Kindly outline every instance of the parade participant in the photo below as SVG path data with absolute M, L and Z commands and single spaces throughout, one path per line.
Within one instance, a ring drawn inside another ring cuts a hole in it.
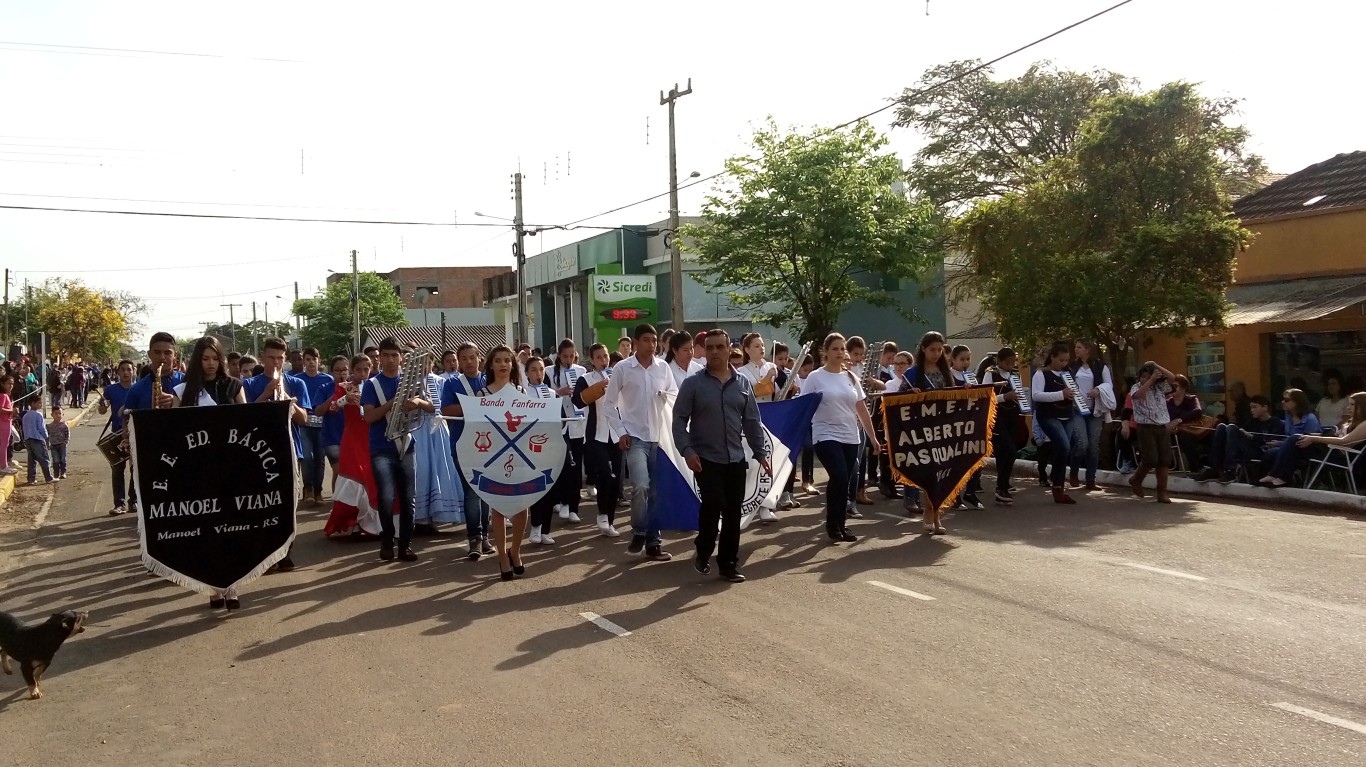
M 569 474 L 577 470 L 567 449 L 564 466 L 554 486 L 533 504 L 530 509 L 530 543 L 549 545 L 556 543 L 550 534 L 552 520 L 557 510 L 557 502 L 561 494 L 560 483 L 568 481 Z M 544 359 L 532 357 L 526 365 L 527 377 L 525 390 L 531 397 L 548 400 L 558 400 L 559 396 L 546 380 Z
M 814 484 L 814 473 L 815 463 L 814 442 L 812 438 L 812 430 L 808 427 L 802 447 L 801 463 L 802 469 L 802 491 L 808 495 L 817 495 L 819 491 Z M 812 353 L 807 355 L 805 359 L 796 371 L 797 380 L 793 388 L 795 392 L 794 396 L 799 395 L 809 374 L 816 369 L 818 354 Z
M 334 467 L 333 508 L 323 531 L 328 536 L 347 533 L 377 535 L 382 532 L 378 510 L 378 496 L 369 448 L 370 428 L 363 415 L 360 405 L 362 390 L 371 376 L 370 358 L 362 353 L 350 359 L 349 378 L 345 367 L 334 363 L 333 376 L 340 382 L 328 403 L 331 412 L 325 417 L 343 419 L 343 427 L 337 461 Z
M 363 417 L 370 426 L 369 441 L 372 466 L 377 489 L 379 514 L 382 531 L 380 560 L 393 561 L 396 547 L 400 561 L 412 562 L 418 559 L 411 547 L 414 521 L 416 484 L 415 446 L 407 434 L 392 442 L 386 434 L 388 414 L 397 406 L 406 414 L 416 410 L 434 412 L 434 405 L 422 396 L 415 396 L 403 401 L 396 400 L 404 352 L 395 338 L 386 336 L 379 344 L 380 371 L 369 379 L 362 392 L 361 401 Z M 394 519 L 395 513 L 399 518 L 396 542 Z
M 612 430 L 611 423 L 607 416 L 607 405 L 601 401 L 607 391 L 609 379 L 608 366 L 611 357 L 603 344 L 593 344 L 588 350 L 590 364 L 594 369 L 580 378 L 571 399 L 574 406 L 587 409 L 585 445 L 587 474 L 595 489 L 598 509 L 597 523 L 600 534 L 606 537 L 618 537 L 619 533 L 613 524 L 619 496 L 623 459 L 619 446 L 620 432 Z
M 123 413 L 128 393 L 134 383 L 135 367 L 131 360 L 122 359 L 116 367 L 117 380 L 103 388 L 97 409 L 100 415 L 110 414 L 108 428 L 116 433 L 122 432 L 124 421 Z M 113 508 L 109 511 L 109 516 L 118 516 L 127 512 L 128 479 L 126 473 L 127 461 L 122 461 L 111 468 L 113 491 Z
M 259 375 L 264 372 L 264 368 L 253 355 L 242 355 L 239 359 L 239 368 L 240 374 L 238 377 L 245 382 L 246 379 Z
M 268 337 L 262 341 L 261 364 L 262 372 L 242 382 L 247 402 L 258 402 L 291 400 L 291 425 L 295 447 L 295 461 L 301 461 L 303 457 L 303 446 L 300 431 L 307 423 L 311 403 L 308 390 L 303 381 L 284 372 L 287 356 L 287 345 L 283 339 L 276 337 Z M 285 557 L 271 567 L 285 573 L 296 568 L 288 550 Z
M 766 474 L 771 472 L 765 437 L 750 379 L 729 366 L 729 336 L 720 330 L 708 332 L 706 344 L 707 364 L 703 372 L 689 377 L 679 389 L 673 413 L 672 433 L 678 450 L 695 476 L 700 499 L 699 520 L 694 567 L 700 574 L 710 573 L 710 556 L 715 550 L 722 579 L 734 583 L 743 583 L 746 577 L 738 570 L 741 516 L 749 465 L 742 440 L 747 440 L 754 458 Z M 720 528 L 719 550 L 717 546 L 718 524 Z
M 176 355 L 174 335 L 164 332 L 157 332 L 151 338 L 147 354 L 149 361 L 147 374 L 133 384 L 127 393 L 123 407 L 120 412 L 125 415 L 129 412 L 154 407 L 162 408 L 173 406 L 175 401 L 174 388 L 184 380 L 184 374 L 173 369 Z M 153 391 L 151 378 L 159 368 L 163 371 L 161 382 L 161 396 L 158 402 L 153 403 Z
M 441 376 L 443 379 L 448 378 L 459 370 L 458 355 L 456 351 L 448 349 L 442 353 L 442 371 Z
M 621 357 L 624 360 L 630 357 L 634 354 L 634 349 L 633 338 L 624 335 L 617 343 L 617 352 Z
M 669 349 L 665 356 L 665 361 L 669 364 L 670 370 L 674 377 L 676 385 L 680 386 L 685 378 L 702 369 L 703 365 L 694 355 L 694 348 L 693 337 L 686 331 L 680 331 L 672 336 L 669 342 Z
M 948 355 L 953 385 L 960 388 L 972 385 L 979 379 L 971 372 L 972 364 L 972 353 L 968 346 L 962 344 L 953 346 Z M 977 493 L 981 491 L 981 471 L 979 468 L 971 477 L 959 501 L 958 508 L 981 509 L 985 508 L 983 504 L 978 497 Z
M 1081 447 L 1074 438 L 1075 430 L 1071 423 L 1072 419 L 1081 417 L 1074 404 L 1076 392 L 1067 385 L 1062 376 L 1070 361 L 1070 344 L 1060 340 L 1052 345 L 1041 368 L 1034 373 L 1031 385 L 1032 396 L 1035 404 L 1035 415 L 1040 429 L 1046 436 L 1051 446 L 1052 469 L 1049 482 L 1055 503 L 1072 504 L 1076 501 L 1066 494 L 1065 476 L 1067 468 L 1075 452 L 1079 452 Z
M 497 511 L 493 511 L 490 531 L 499 560 L 500 577 L 506 582 L 526 572 L 520 556 L 522 541 L 526 534 L 529 515 L 525 509 L 510 515 Z M 521 384 L 517 362 L 511 349 L 503 344 L 490 349 L 483 373 L 486 384 L 476 393 L 482 397 L 496 396 L 501 392 L 527 394 Z M 506 521 L 510 517 L 512 524 L 512 540 L 509 546 Z
M 912 393 L 947 388 L 957 385 L 946 349 L 946 341 L 942 333 L 931 330 L 922 336 L 915 353 L 915 363 L 902 374 L 901 391 L 908 391 Z M 940 509 L 931 508 L 928 501 L 917 488 L 908 488 L 904 505 L 905 509 L 922 509 L 924 516 L 924 532 L 929 533 L 939 533 L 943 528 L 940 518 Z
M 604 399 L 611 428 L 620 434 L 619 447 L 625 452 L 628 471 L 633 484 L 632 511 L 632 540 L 627 550 L 631 556 L 644 555 L 653 561 L 667 561 L 673 557 L 662 549 L 662 539 L 658 524 L 659 490 L 657 486 L 658 443 L 661 431 L 671 425 L 662 422 L 661 411 L 662 398 L 678 389 L 668 366 L 655 358 L 654 353 L 657 334 L 653 325 L 641 324 L 633 330 L 635 354 L 615 367 Z
M 705 341 L 706 331 L 701 331 L 692 337 L 693 350 L 692 359 L 698 362 L 699 368 L 702 364 L 701 360 L 705 360 Z
M 301 469 L 304 502 L 319 505 L 323 504 L 322 489 L 326 458 L 323 441 L 323 427 L 322 416 L 310 411 L 306 425 L 299 430 L 303 438 Z M 303 382 L 307 390 L 309 403 L 323 403 L 332 395 L 336 383 L 332 376 L 320 370 L 320 354 L 316 347 L 305 347 L 302 357 L 302 372 L 295 376 Z
M 349 357 L 337 354 L 329 363 L 329 373 L 334 381 L 333 390 L 325 395 L 312 400 L 314 405 L 314 415 L 319 416 L 323 419 L 322 433 L 323 451 L 332 470 L 332 488 L 334 492 L 337 481 L 337 468 L 346 423 L 346 419 L 341 402 L 349 394 L 345 384 L 350 380 L 351 370 Z
M 246 400 L 242 382 L 227 375 L 221 364 L 223 357 L 221 347 L 215 337 L 207 336 L 197 340 L 191 354 L 185 380 L 173 389 L 176 399 L 173 406 L 205 406 L 235 404 L 244 404 Z
M 997 411 L 992 437 L 993 454 L 996 462 L 997 478 L 994 500 L 999 505 L 1013 505 L 1011 494 L 1014 490 L 1011 484 L 1013 469 L 1018 453 L 1015 437 L 1015 427 L 1020 414 L 1019 393 L 1008 386 L 1004 388 L 998 387 L 996 395 Z M 999 350 L 994 356 L 995 364 L 980 375 L 981 384 L 993 385 L 1002 382 L 1009 383 L 1011 375 L 1016 373 L 1018 355 L 1013 349 L 1006 347 Z
M 463 496 L 466 500 L 464 510 L 469 548 L 468 557 L 471 561 L 477 561 L 481 555 L 494 554 L 496 550 L 488 539 L 491 519 L 490 509 L 477 495 L 465 479 L 453 450 L 462 433 L 464 424 L 462 420 L 452 420 L 449 427 L 452 446 L 452 456 L 456 472 L 462 483 Z M 480 369 L 480 356 L 477 348 L 473 343 L 463 342 L 457 349 L 458 371 L 446 378 L 441 394 L 443 416 L 459 418 L 464 416 L 459 400 L 460 395 L 472 396 L 485 387 L 486 381 Z
M 1285 391 L 1282 397 L 1282 406 L 1285 414 L 1286 440 L 1270 444 L 1270 469 L 1259 483 L 1276 488 L 1283 487 L 1291 480 L 1306 451 L 1299 445 L 1298 438 L 1302 436 L 1322 435 L 1323 428 L 1310 406 L 1307 396 L 1302 390 L 1293 388 Z
M 849 501 L 860 478 L 857 472 L 858 454 L 865 440 L 863 434 L 873 434 L 873 427 L 866 402 L 865 393 L 856 375 L 846 368 L 847 356 L 844 336 L 832 332 L 824 340 L 822 347 L 824 366 L 811 372 L 805 379 L 802 396 L 820 393 L 822 397 L 813 417 L 812 435 L 815 454 L 825 468 L 829 477 L 826 492 L 826 532 L 832 541 L 854 542 L 858 538 L 845 526 Z M 875 442 L 872 449 L 876 455 L 881 453 L 881 445 Z
M 583 469 L 585 460 L 586 411 L 576 408 L 570 400 L 579 381 L 586 373 L 586 369 L 577 363 L 578 357 L 577 348 L 571 339 L 566 338 L 559 343 L 555 362 L 548 372 L 549 383 L 563 403 L 562 410 L 563 417 L 570 420 L 563 429 L 567 442 L 567 459 L 564 472 L 556 484 L 555 489 L 558 499 L 554 508 L 561 520 L 574 524 L 582 522 L 578 512 L 581 499 Z
M 1075 381 L 1078 393 L 1089 406 L 1090 416 L 1084 416 L 1078 412 L 1070 436 L 1081 443 L 1081 448 L 1074 446 L 1069 479 L 1072 487 L 1080 486 L 1080 466 L 1085 463 L 1085 491 L 1098 492 L 1102 490 L 1096 483 L 1100 454 L 1101 438 L 1108 414 L 1114 409 L 1114 384 L 1111 369 L 1100 358 L 1095 344 L 1085 340 L 1076 340 L 1074 347 L 1074 355 L 1069 367 Z
M 370 358 L 371 364 L 371 376 L 378 375 L 381 369 L 379 355 L 380 357 L 380 350 L 378 346 L 371 345 L 364 348 L 363 353 Z
M 791 358 L 788 346 L 780 342 L 774 342 L 774 363 L 777 367 L 775 383 L 779 393 L 786 387 L 789 379 L 797 373 L 791 369 L 796 361 Z M 799 452 L 801 460 L 805 461 L 810 448 L 808 443 L 790 456 L 794 468 L 789 474 L 787 484 L 777 503 L 779 510 L 786 510 L 802 505 L 794 498 Z M 794 380 L 792 386 L 787 389 L 786 399 L 791 399 L 800 393 L 798 382 Z M 769 517 L 777 518 L 770 512 Z
M 1167 483 L 1171 459 L 1171 434 L 1175 428 L 1169 414 L 1166 399 L 1172 387 L 1169 381 L 1175 377 L 1171 372 L 1151 361 L 1140 368 L 1137 381 L 1130 390 L 1140 456 L 1140 464 L 1129 482 L 1134 494 L 1140 498 L 1144 497 L 1142 481 L 1150 471 L 1156 470 L 1156 498 L 1159 503 L 1171 503 L 1167 493 Z M 1052 427 L 1062 441 L 1054 455 L 1059 464 L 1065 462 L 1067 438 L 1065 430 Z M 1035 374 L 1033 397 L 1037 404 L 1045 393 L 1039 379 L 1045 370 Z M 1055 464 L 1054 473 L 1054 496 L 1058 497 L 1060 472 Z M 1064 392 L 1066 402 L 1071 403 L 1072 392 Z M 1044 370 L 1055 369 L 1050 358 L 1050 367 Z M 1044 410 L 1042 406 L 1036 405 L 1036 411 Z M 1061 355 L 1066 356 L 1065 347 Z
M 757 333 L 748 333 L 742 339 L 740 346 L 744 356 L 744 364 L 738 367 L 738 371 L 750 380 L 755 398 L 761 402 L 771 402 L 777 390 L 776 383 L 778 369 L 776 364 L 765 360 L 766 347 L 763 337 Z
M 855 505 L 871 505 L 874 501 L 868 496 L 864 481 L 865 475 L 871 476 L 873 483 L 877 483 L 876 471 L 877 460 L 870 460 L 871 445 L 878 441 L 875 430 L 864 433 L 864 442 L 858 453 L 855 492 L 851 498 L 850 507 L 846 513 L 849 518 L 863 518 Z M 858 379 L 866 394 L 884 391 L 886 386 L 873 371 L 869 371 L 866 366 L 868 352 L 867 343 L 861 336 L 852 336 L 846 341 L 847 368 Z
M 241 370 L 241 366 L 242 354 L 236 351 L 228 352 L 227 359 L 227 374 L 235 378 L 242 379 Z
M 14 377 L 9 374 L 2 374 L 0 378 L 0 475 L 17 475 L 17 469 L 10 465 L 10 456 L 9 449 L 13 427 L 13 420 L 15 412 L 15 407 L 10 395 L 14 385 Z
M 414 498 L 414 530 L 426 534 L 435 533 L 437 525 L 462 523 L 464 519 L 462 508 L 465 497 L 453 456 L 454 449 L 447 422 L 437 416 L 441 409 L 444 380 L 431 371 L 431 362 L 430 358 L 424 365 L 425 399 L 432 404 L 432 410 L 419 409 L 416 428 L 410 432 L 414 446 L 415 493 Z

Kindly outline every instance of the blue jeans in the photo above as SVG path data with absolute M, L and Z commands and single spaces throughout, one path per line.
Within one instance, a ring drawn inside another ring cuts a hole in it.
M 50 445 L 51 455 L 51 463 L 53 474 L 59 477 L 65 474 L 67 470 L 67 444 L 62 444 Z
M 1082 425 L 1072 426 L 1078 419 L 1077 415 L 1064 421 L 1041 413 L 1036 414 L 1036 422 L 1048 440 L 1051 447 L 1052 462 L 1050 476 L 1050 482 L 1054 488 L 1064 488 L 1068 465 L 1078 453 L 1081 446 L 1073 442 L 1073 435 Z
M 321 427 L 311 427 L 305 426 L 298 430 L 301 436 L 301 445 L 303 457 L 300 462 L 303 487 L 321 489 L 325 470 L 325 455 L 322 442 L 323 435 Z
M 1072 456 L 1069 462 L 1072 472 L 1078 472 L 1084 463 L 1085 469 L 1085 483 L 1092 486 L 1095 482 L 1099 464 L 1101 434 L 1104 426 L 1104 419 L 1091 416 L 1074 416 L 1069 421 L 1069 435 L 1072 440 Z
M 376 484 L 382 533 L 385 540 L 393 540 L 395 536 L 393 517 L 396 503 L 399 517 L 398 539 L 401 545 L 406 545 L 412 538 L 415 509 L 415 451 L 411 444 L 401 458 L 395 450 L 372 452 L 371 459 Z
M 36 482 L 36 469 L 41 466 L 45 479 L 50 482 L 52 478 L 48 448 L 45 441 L 36 439 L 27 439 L 26 443 L 29 456 L 27 473 L 28 483 Z
M 335 468 L 340 456 L 341 446 L 337 444 L 335 445 L 324 445 L 323 450 L 327 460 L 333 468 L 335 473 Z
M 644 538 L 647 546 L 658 546 L 662 544 L 661 532 L 657 526 L 659 497 L 654 482 L 657 476 L 658 443 L 632 438 L 626 457 L 627 468 L 633 485 L 633 492 L 631 504 L 633 538 Z
M 814 453 L 828 473 L 826 496 L 826 530 L 833 533 L 844 529 L 846 525 L 848 503 L 853 496 L 851 493 L 853 484 L 858 478 L 858 459 L 862 444 L 847 444 L 833 440 L 821 440 L 814 445 Z

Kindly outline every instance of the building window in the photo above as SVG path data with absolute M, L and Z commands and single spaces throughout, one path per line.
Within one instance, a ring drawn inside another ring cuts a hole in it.
M 1278 395 L 1287 388 L 1297 388 L 1305 391 L 1311 402 L 1318 402 L 1325 390 L 1324 377 L 1331 371 L 1341 374 L 1346 394 L 1363 390 L 1363 383 L 1366 379 L 1366 329 L 1309 333 L 1279 333 L 1266 335 L 1269 348 L 1271 394 Z

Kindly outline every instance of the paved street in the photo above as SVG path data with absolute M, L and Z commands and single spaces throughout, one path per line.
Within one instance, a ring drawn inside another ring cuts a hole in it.
M 3 536 L 0 606 L 32 620 L 66 607 L 91 610 L 89 629 L 66 644 L 45 681 L 45 699 L 29 702 L 18 676 L 2 679 L 0 710 L 11 764 L 270 765 L 452 764 L 543 765 L 1360 765 L 1366 762 L 1366 519 L 1188 501 L 1162 507 L 1112 493 L 1060 508 L 1029 484 L 1014 509 L 961 512 L 947 518 L 951 536 L 928 539 L 888 501 L 853 526 L 861 541 L 832 547 L 824 538 L 815 501 L 744 537 L 746 584 L 731 586 L 693 572 L 682 537 L 668 538 L 673 563 L 649 564 L 626 558 L 625 539 L 598 539 L 589 527 L 557 532 L 553 549 L 527 549 L 528 578 L 503 584 L 494 559 L 472 564 L 461 559 L 463 532 L 419 540 L 417 565 L 380 564 L 373 545 L 324 540 L 322 511 L 304 510 L 295 572 L 264 577 L 245 589 L 241 614 L 208 613 L 205 599 L 147 575 L 138 564 L 134 519 L 106 517 L 111 498 L 102 459 L 92 450 L 100 419 L 75 428 L 72 479 L 60 485 L 41 532 L 10 528 Z M 49 488 L 20 488 L 14 502 L 38 509 Z

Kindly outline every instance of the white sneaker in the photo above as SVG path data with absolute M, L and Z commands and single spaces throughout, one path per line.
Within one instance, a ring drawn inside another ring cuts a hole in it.
M 555 543 L 555 539 L 548 534 L 543 534 L 539 536 L 539 541 L 532 541 L 545 545 L 551 545 Z
M 606 515 L 598 515 L 597 520 L 598 529 L 603 537 L 618 537 L 620 534 L 610 522 Z
M 534 529 L 530 534 L 530 542 L 534 544 L 538 544 L 542 542 L 543 537 L 539 529 Z
M 571 524 L 576 524 L 581 522 L 580 516 L 576 513 L 571 511 L 568 515 L 567 519 Z
M 789 492 L 784 492 L 781 496 L 779 502 L 779 507 L 784 510 L 792 508 L 795 504 L 792 494 Z
M 596 499 L 598 495 L 598 489 L 594 486 L 590 486 L 588 495 L 590 499 Z
M 760 520 L 764 522 L 770 522 L 775 521 L 778 519 L 774 511 L 765 507 L 760 507 Z
M 504 517 L 505 528 L 510 529 L 513 527 L 513 522 L 511 518 Z
M 562 520 L 568 520 L 570 512 L 567 504 L 556 504 L 554 509 Z

